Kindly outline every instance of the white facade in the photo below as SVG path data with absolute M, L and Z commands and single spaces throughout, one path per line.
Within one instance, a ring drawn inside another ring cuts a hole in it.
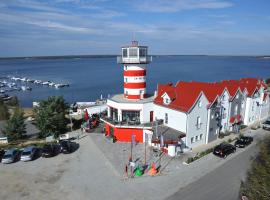
M 246 102 L 245 114 L 244 123 L 246 125 L 250 125 L 254 123 L 259 121 L 260 120 L 261 106 L 260 107 L 261 100 L 261 96 L 259 92 L 260 91 L 256 91 L 250 98 L 248 95 Z
M 163 120 L 165 125 L 179 131 L 186 133 L 187 131 L 187 114 L 178 110 L 171 109 L 167 107 L 155 104 L 154 105 L 154 118 L 157 119 L 161 119 Z M 166 124 L 166 114 L 168 119 Z
M 220 103 L 222 108 L 221 111 L 221 126 L 222 124 L 221 132 L 224 132 L 228 130 L 229 128 L 229 119 L 230 109 L 230 105 L 229 101 L 230 97 L 227 89 L 226 88 L 220 97 Z
M 118 121 L 122 121 L 122 111 L 125 110 L 136 111 L 140 111 L 140 122 L 142 123 L 146 123 L 150 121 L 150 112 L 154 110 L 153 102 L 143 103 L 132 103 L 134 102 L 128 103 L 119 103 L 108 99 L 107 103 L 108 109 L 107 108 L 108 113 L 108 117 L 111 117 L 110 111 L 110 107 L 118 110 Z
M 182 112 L 178 110 L 176 110 L 163 106 L 154 104 L 154 114 L 155 118 L 163 120 L 165 125 L 181 132 L 186 133 L 186 137 L 182 138 L 185 143 L 187 148 L 193 148 L 197 146 L 205 143 L 205 140 L 207 128 L 207 107 L 209 103 L 204 94 L 202 92 L 201 94 L 191 109 L 189 113 Z M 174 151 L 171 149 L 176 147 L 170 147 L 170 151 Z M 166 94 L 165 97 L 166 99 Z
M 262 103 L 261 108 L 260 120 L 265 120 L 269 115 L 269 104 L 270 106 L 269 101 L 269 96 L 267 95 Z
M 185 138 L 183 138 L 188 148 L 193 148 L 202 144 L 205 144 L 205 140 L 207 128 L 207 107 L 209 103 L 207 99 L 203 93 L 202 93 L 197 101 L 194 105 L 190 112 L 188 113 L 187 122 L 188 120 L 187 127 L 187 134 Z

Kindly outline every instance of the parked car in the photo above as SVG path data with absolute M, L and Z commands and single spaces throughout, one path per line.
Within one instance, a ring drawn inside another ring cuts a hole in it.
M 235 147 L 243 148 L 248 145 L 252 143 L 253 139 L 253 137 L 247 136 L 243 136 L 239 138 L 235 141 Z
M 1 162 L 3 155 L 4 157 L 5 151 L 6 150 L 1 149 L 0 152 L 0 160 Z
M 38 150 L 37 147 L 33 146 L 28 146 L 30 147 L 26 147 L 23 151 L 21 155 L 21 156 L 20 160 L 23 161 L 29 161 L 33 160 L 36 155 Z
M 57 146 L 54 144 L 45 144 L 42 150 L 42 157 L 52 157 L 56 155 L 57 155 L 58 149 L 57 151 Z
M 8 149 L 5 153 L 3 157 L 1 162 L 5 164 L 13 163 L 14 162 L 19 159 L 20 153 L 20 151 L 16 149 L 12 148 L 14 149 Z
M 233 145 L 226 143 L 222 143 L 220 144 L 214 148 L 213 153 L 213 154 L 223 158 L 225 158 L 230 154 L 235 152 L 236 151 L 236 147 Z
M 262 125 L 263 125 L 263 129 L 268 130 L 270 130 L 270 120 L 266 120 Z
M 67 153 L 71 153 L 72 151 L 72 143 L 68 140 L 61 140 L 60 143 L 61 152 L 65 154 Z

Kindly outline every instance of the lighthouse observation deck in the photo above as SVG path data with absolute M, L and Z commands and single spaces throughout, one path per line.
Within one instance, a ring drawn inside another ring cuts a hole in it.
M 132 41 L 131 45 L 122 47 L 122 55 L 117 57 L 117 62 L 123 64 L 146 64 L 151 62 L 152 61 L 152 57 L 150 56 L 148 56 L 148 47 L 146 46 L 139 46 L 137 41 Z
M 121 56 L 117 56 L 117 63 L 124 64 L 147 64 L 151 62 L 152 62 L 152 56 L 136 57 L 127 57 L 125 58 Z

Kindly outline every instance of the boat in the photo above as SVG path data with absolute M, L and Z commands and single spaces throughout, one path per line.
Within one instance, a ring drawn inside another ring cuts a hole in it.
M 27 82 L 34 83 L 34 80 L 33 79 L 29 79 L 29 78 L 25 81 Z
M 48 83 L 50 84 L 48 85 L 52 87 L 55 86 L 55 83 L 51 82 L 52 83 Z
M 27 86 L 21 86 L 21 90 L 24 91 L 28 91 L 26 90 L 30 91 L 33 89 Z
M 42 85 L 49 85 L 51 83 L 48 81 L 44 82 L 43 81 Z
M 34 83 L 37 84 L 41 84 L 43 82 L 40 80 L 34 80 Z
M 55 84 L 55 88 L 58 89 L 64 87 L 64 85 L 62 84 Z

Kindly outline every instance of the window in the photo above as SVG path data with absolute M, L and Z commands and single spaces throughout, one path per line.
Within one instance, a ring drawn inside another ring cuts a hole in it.
M 236 97 L 237 100 L 239 98 L 239 94 L 237 94 Z
M 216 136 L 218 134 L 219 130 L 217 128 L 216 131 Z
M 196 123 L 197 129 L 200 129 L 201 125 L 201 119 L 199 115 L 197 118 L 197 125 Z
M 138 56 L 137 52 L 137 48 L 130 48 L 129 51 L 129 57 L 137 57 Z
M 128 91 L 125 92 L 126 96 L 128 96 Z
M 147 50 L 144 48 L 140 48 L 139 51 L 139 56 L 142 57 L 146 57 L 147 53 Z
M 165 113 L 165 124 L 168 124 L 168 113 Z
M 235 106 L 234 114 L 237 115 L 238 111 L 238 105 Z
M 212 114 L 211 117 L 211 119 L 214 119 L 214 114 Z
M 191 138 L 191 143 L 194 143 L 194 137 Z
M 200 140 L 202 140 L 203 136 L 203 134 L 200 134 Z
M 198 141 L 198 136 L 195 136 L 195 141 Z
M 126 58 L 127 56 L 127 49 L 123 49 L 122 52 L 123 57 Z
M 244 106 L 244 102 L 241 103 L 241 107 L 243 110 Z
M 249 117 L 249 123 L 251 121 L 251 117 Z
M 198 103 L 198 107 L 201 108 L 202 106 L 202 102 L 200 100 Z
M 226 117 L 226 113 L 223 113 L 223 119 L 227 118 Z
M 168 104 L 169 104 L 169 99 L 167 98 L 165 98 L 165 103 Z
M 128 82 L 128 80 L 129 79 L 125 78 L 125 82 Z
M 124 66 L 124 70 L 127 70 L 127 66 Z
M 225 99 L 225 95 L 223 95 L 222 98 L 223 102 Z

